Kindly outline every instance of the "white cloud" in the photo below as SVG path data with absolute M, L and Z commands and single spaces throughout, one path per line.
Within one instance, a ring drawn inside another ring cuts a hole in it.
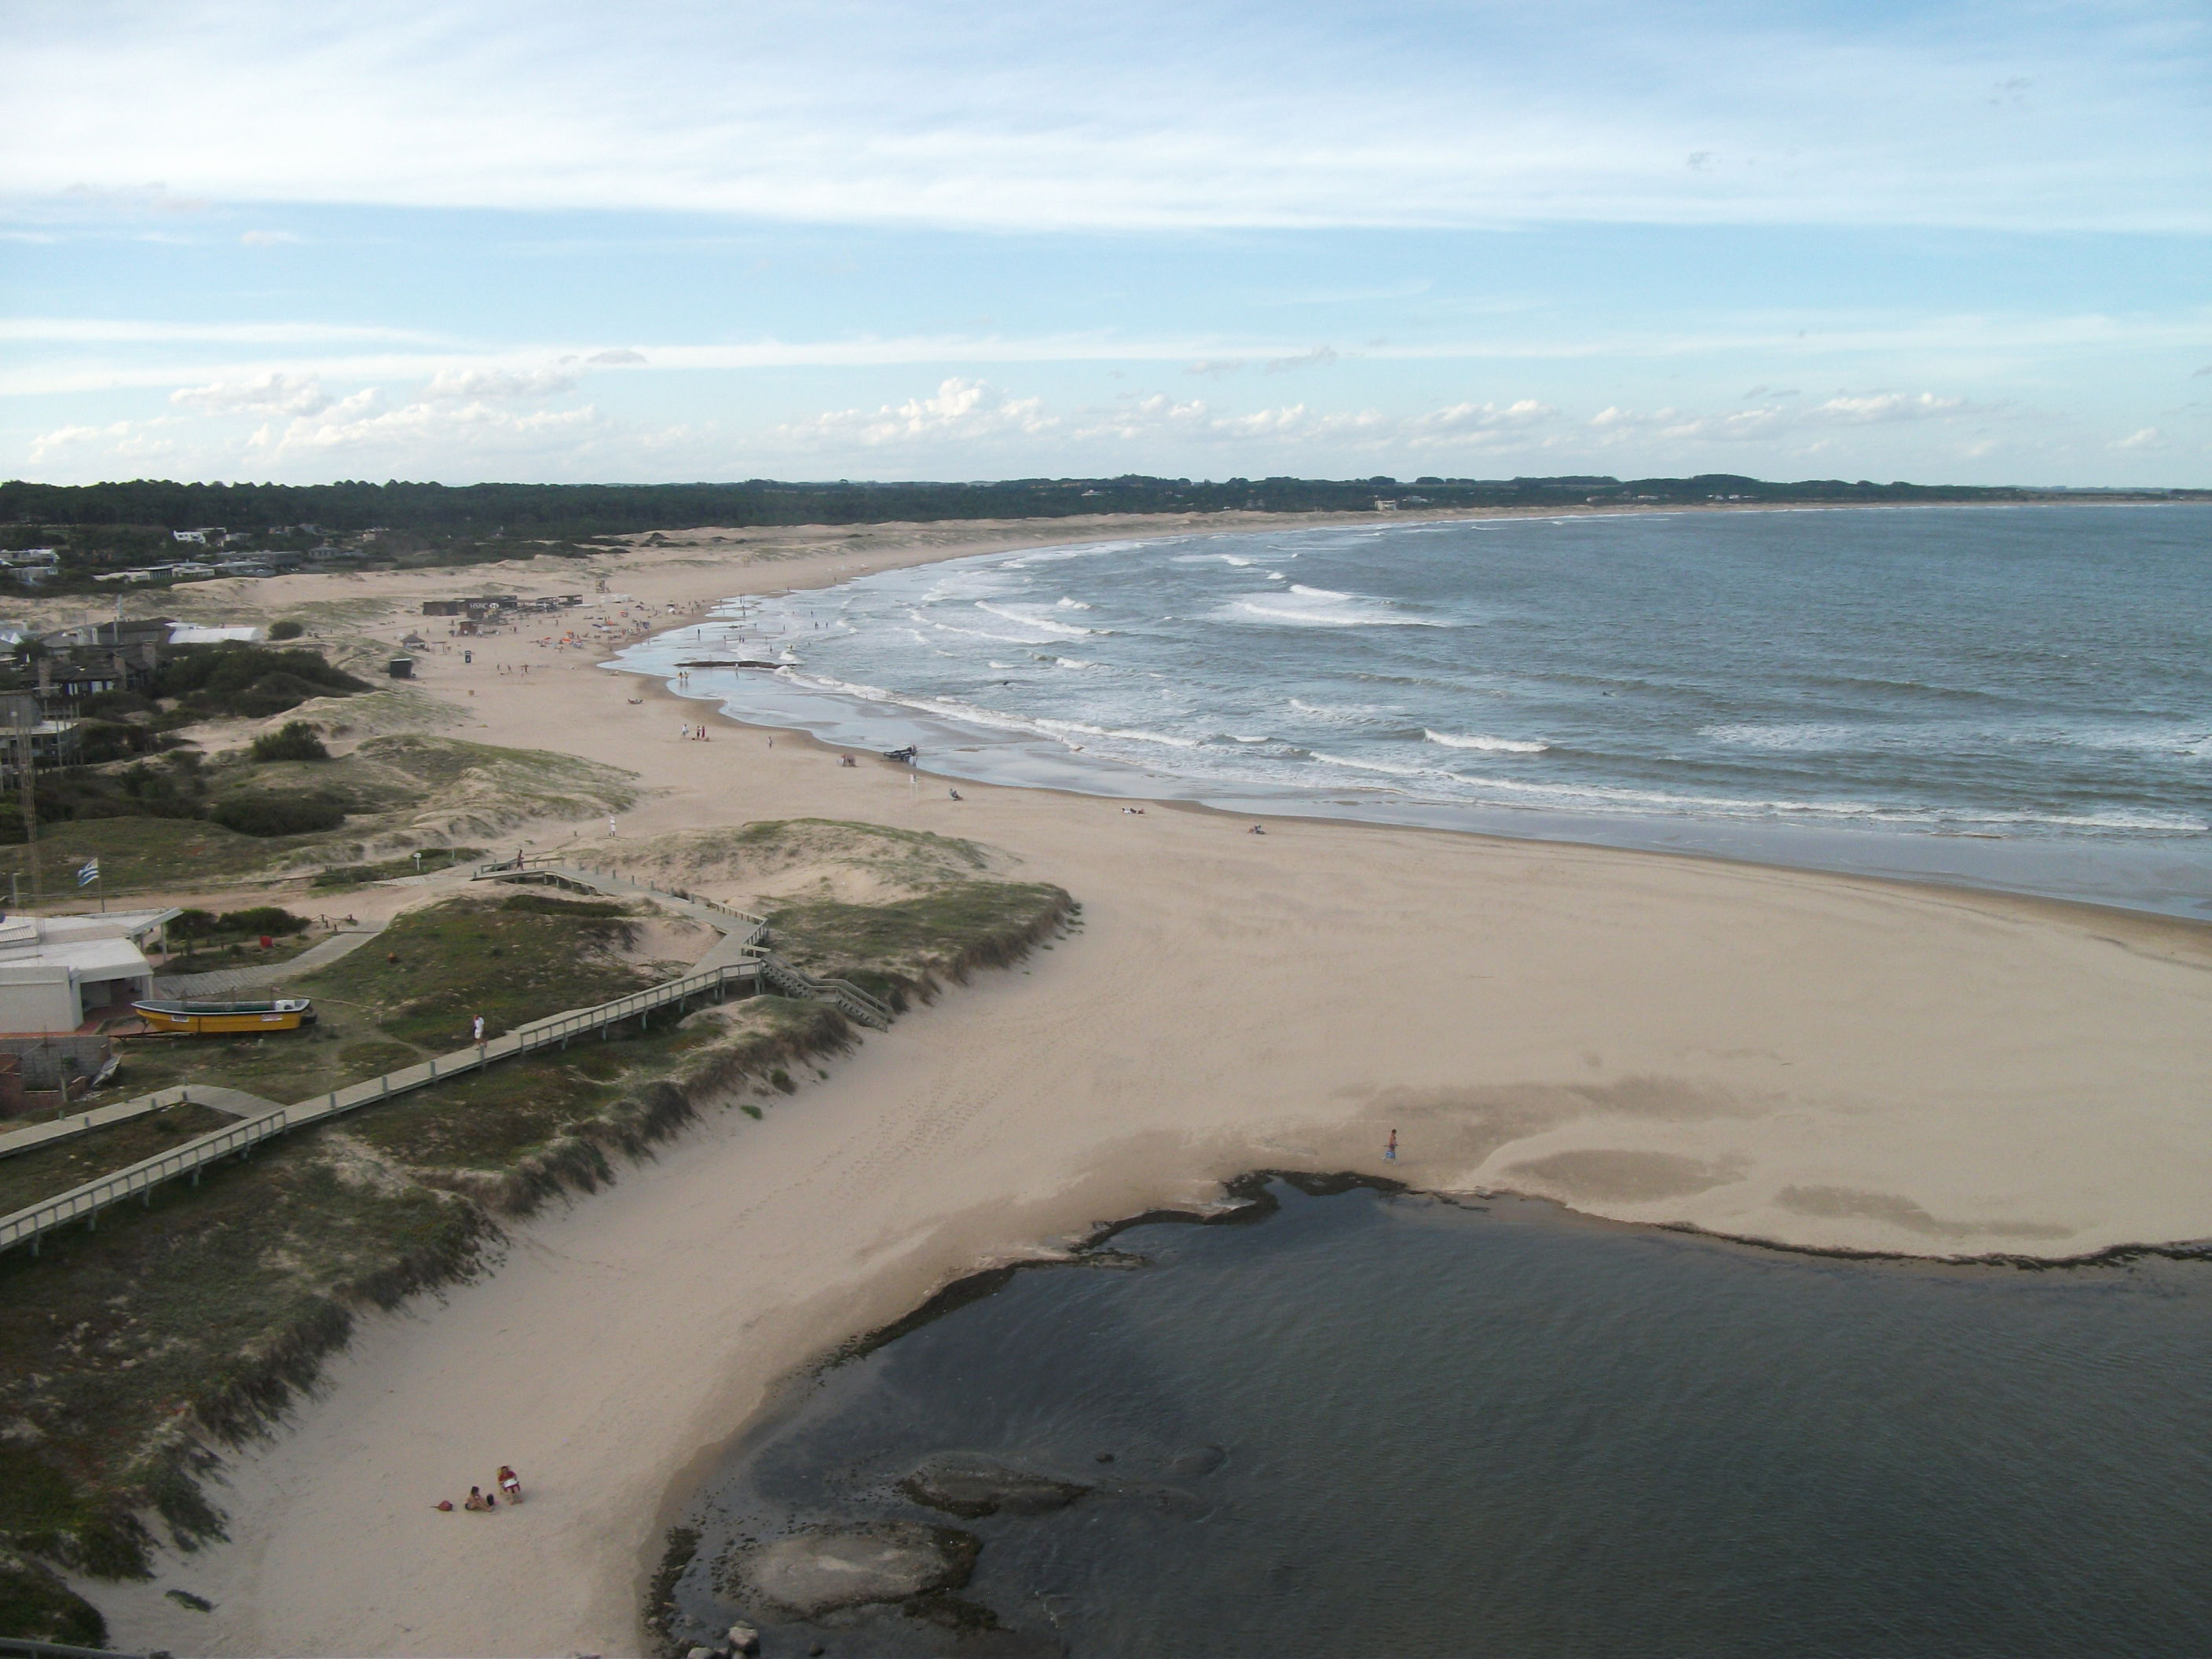
M 868 411 L 854 409 L 825 412 L 808 419 L 770 428 L 769 440 L 816 448 L 856 444 L 867 447 L 918 443 L 972 442 L 1014 435 L 1036 436 L 1059 425 L 1058 418 L 1044 413 L 1041 398 L 1010 398 L 982 382 L 957 378 L 944 380 L 934 394 Z
M 1442 435 L 1524 429 L 1553 418 L 1558 410 L 1534 399 L 1522 399 L 1503 408 L 1493 403 L 1462 403 L 1416 417 L 1408 424 L 1417 432 Z
M 1072 430 L 1077 440 L 1110 440 L 1124 443 L 1169 439 L 1205 446 L 1262 446 L 1272 451 L 1332 452 L 1349 456 L 1528 447 L 1541 441 L 1535 430 L 1555 419 L 1557 410 L 1532 398 L 1507 404 L 1464 403 L 1402 417 L 1373 409 L 1325 410 L 1303 402 L 1244 412 L 1218 412 L 1201 400 L 1180 401 L 1158 394 L 1130 400 L 1112 410 L 1085 412 Z
M 76 452 L 93 452 L 109 462 L 161 460 L 177 453 L 179 447 L 174 438 L 159 434 L 160 422 L 137 422 L 121 421 L 103 426 L 69 425 L 36 437 L 29 446 L 28 455 L 33 463 L 47 462 Z
M 592 364 L 610 366 L 645 364 L 648 360 L 643 354 L 629 349 L 613 349 L 600 351 L 589 356 L 584 360 Z
M 171 403 L 216 413 L 266 413 L 299 416 L 315 414 L 329 407 L 331 402 L 318 377 L 272 372 L 246 380 L 216 382 L 178 389 L 171 394 Z
M 2162 447 L 2162 437 L 2159 428 L 2147 427 L 2137 430 L 2127 437 L 2111 443 L 2108 447 L 2117 451 L 2147 450 Z
M 282 322 L 180 323 L 158 319 L 0 317 L 0 341 L 67 344 L 134 343 L 246 345 L 291 345 L 342 341 L 381 341 L 433 343 L 441 337 L 417 331 L 356 325 Z
M 1887 325 L 1839 319 L 1788 332 L 1751 328 L 1701 333 L 1563 333 L 1551 337 L 1522 326 L 1495 336 L 1361 347 L 1364 362 L 1574 362 L 1612 359 L 1647 362 L 1737 354 L 1835 365 L 1853 359 L 1913 362 L 1933 356 L 2198 349 L 2212 324 L 2212 312 L 2187 312 L 2170 317 L 2118 319 L 2095 313 L 1990 318 L 1944 316 Z M 0 339 L 68 346 L 94 343 L 302 346 L 349 340 L 417 343 L 440 349 L 375 354 L 289 353 L 282 358 L 180 366 L 158 356 L 118 362 L 66 352 L 0 368 L 0 397 L 151 386 L 169 387 L 209 378 L 240 379 L 269 373 L 319 374 L 328 380 L 408 379 L 482 371 L 522 376 L 549 373 L 546 363 L 605 362 L 618 354 L 550 343 L 495 350 L 466 347 L 430 334 L 388 328 L 291 323 L 180 325 L 151 320 L 0 319 Z M 1088 331 L 1024 336 L 915 335 L 655 345 L 649 366 L 657 371 L 698 373 L 780 368 L 927 366 L 969 370 L 986 365 L 1099 362 L 1188 365 L 1193 371 L 1226 374 L 1251 361 L 1318 361 L 1312 349 L 1275 341 Z
M 1858 396 L 1840 393 L 1804 412 L 1802 418 L 1856 423 L 1948 417 L 1968 409 L 1967 400 L 1962 398 L 1944 398 L 1926 392 L 1917 394 L 1884 393 Z
M 382 411 L 375 410 L 376 394 L 373 388 L 335 404 L 321 416 L 299 418 L 283 426 L 264 425 L 248 441 L 251 449 L 274 460 L 308 452 L 321 455 L 338 452 L 389 453 L 420 457 L 466 454 L 474 460 L 515 453 L 535 456 L 550 446 L 571 443 L 597 424 L 599 417 L 591 406 L 521 413 L 482 402 L 446 403 L 415 402 Z
M 1471 1 L 1448 9 L 1397 0 L 1352 9 L 1287 3 L 1258 16 L 1242 8 L 1125 0 L 1075 13 L 998 0 L 670 3 L 622 9 L 564 0 L 331 0 L 307 9 L 264 0 L 111 0 L 104 5 L 18 8 L 10 19 L 11 117 L 41 139 L 0 155 L 0 190 L 45 197 L 78 183 L 137 211 L 222 199 L 706 211 L 814 221 L 1054 227 L 1482 225 L 1528 221 L 1955 224 L 2193 230 L 2212 226 L 2207 146 L 2176 137 L 2200 130 L 2207 34 L 2194 0 L 2135 0 L 2127 7 L 1992 8 L 1986 0 L 1950 0 L 1873 21 L 1826 9 Z M 155 167 L 185 184 L 173 192 L 137 184 Z M 2027 84 L 2033 98 L 1990 100 L 1990 88 Z
M 574 389 L 574 378 L 545 367 L 521 372 L 494 368 L 453 368 L 438 370 L 428 381 L 422 396 L 428 403 L 449 403 L 479 400 L 520 401 L 540 399 Z
M 240 240 L 241 244 L 247 246 L 267 246 L 301 243 L 303 240 L 301 236 L 289 231 L 273 229 L 252 229 L 241 234 Z
M 1785 406 L 1777 404 L 1713 413 L 1698 413 L 1666 406 L 1644 413 L 1609 405 L 1587 422 L 1599 442 L 1638 441 L 1655 436 L 1668 440 L 1730 442 L 1786 439 L 1822 428 L 1872 426 L 1903 422 L 1988 415 L 1991 411 L 1960 397 L 1942 397 L 1930 392 L 1854 394 L 1840 392 L 1818 404 Z
M 76 204 L 97 210 L 129 214 L 197 214 L 206 210 L 213 204 L 206 197 L 173 192 L 166 183 L 116 183 L 97 185 L 79 179 L 60 187 L 58 193 Z
M 32 441 L 28 453 L 33 463 L 48 460 L 62 452 L 89 444 L 103 437 L 118 438 L 129 431 L 128 422 L 116 422 L 106 427 L 81 424 L 66 425 L 38 435 Z

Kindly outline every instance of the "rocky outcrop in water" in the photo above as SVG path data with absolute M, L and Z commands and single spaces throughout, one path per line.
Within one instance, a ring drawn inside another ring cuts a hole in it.
M 1013 1515 L 1037 1515 L 1063 1508 L 1093 1489 L 1086 1485 L 1022 1468 L 972 1454 L 944 1454 L 927 1460 L 899 1483 L 899 1491 L 918 1504 L 969 1519 L 1004 1512 Z
M 980 1545 L 972 1535 L 953 1529 L 894 1521 L 854 1525 L 812 1527 L 761 1546 L 738 1552 L 726 1560 L 729 1575 L 739 1594 L 792 1618 L 810 1620 L 842 1608 L 899 1601 L 965 1584 Z

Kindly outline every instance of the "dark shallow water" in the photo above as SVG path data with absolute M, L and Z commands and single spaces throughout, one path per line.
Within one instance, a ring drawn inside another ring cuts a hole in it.
M 1471 1207 L 1359 1188 L 1319 1198 L 1274 1183 L 1279 1211 L 1243 1224 L 1145 1224 L 1113 1239 L 1105 1266 L 1033 1269 L 822 1376 L 733 1453 L 695 1505 L 705 1540 L 678 1595 L 684 1616 L 717 1632 L 737 1608 L 712 1593 L 710 1564 L 737 1535 L 763 1539 L 795 1525 L 889 1516 L 964 1527 L 983 1542 L 967 1599 L 992 1609 L 1013 1634 L 977 1639 L 883 1609 L 766 1628 L 769 1654 L 1060 1652 L 1083 1656 L 1498 1655 L 1522 1659 L 1870 1656 L 2021 1659 L 2212 1653 L 2211 1264 L 2157 1261 L 2045 1272 L 1817 1258 L 1584 1220 L 1524 1200 Z M 922 1457 L 969 1451 L 1102 1486 L 1061 1512 L 962 1521 L 910 1504 L 894 1486 Z

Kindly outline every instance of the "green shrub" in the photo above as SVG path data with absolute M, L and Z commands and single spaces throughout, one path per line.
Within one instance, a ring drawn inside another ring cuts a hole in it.
M 0 1558 L 0 1634 L 22 1641 L 36 1641 L 82 1647 L 104 1647 L 108 1638 L 105 1620 L 97 1610 L 70 1589 L 59 1577 L 42 1565 L 25 1559 Z
M 268 637 L 274 642 L 300 638 L 305 631 L 303 623 L 295 619 L 286 619 L 276 623 L 268 629 Z
M 308 920 L 276 906 L 257 906 L 222 914 L 195 908 L 185 908 L 167 925 L 172 939 L 197 939 L 227 934 L 283 936 L 305 933 L 311 925 Z
M 321 832 L 341 827 L 347 815 L 340 804 L 323 797 L 308 795 L 264 795 L 237 797 L 216 805 L 210 815 L 217 823 L 237 833 L 257 837 L 279 837 Z
M 499 907 L 505 911 L 576 918 L 582 917 L 607 918 L 624 916 L 630 913 L 624 904 L 611 901 L 556 898 L 532 893 L 515 893 L 503 899 Z
M 294 720 L 275 732 L 262 734 L 254 739 L 251 749 L 254 759 L 260 762 L 326 761 L 331 757 L 311 724 Z
M 85 699 L 80 707 L 82 714 L 92 717 L 110 719 L 135 713 L 145 713 L 153 707 L 151 701 L 139 691 L 119 689 L 94 694 Z
M 318 652 L 302 648 L 279 650 L 234 642 L 181 647 L 161 665 L 154 689 L 155 696 L 178 698 L 183 709 L 192 714 L 264 717 L 283 712 L 312 697 L 347 694 L 368 689 L 366 683 L 331 665 Z
M 78 761 L 84 765 L 98 765 L 149 752 L 160 740 L 158 735 L 143 724 L 88 718 L 80 726 Z

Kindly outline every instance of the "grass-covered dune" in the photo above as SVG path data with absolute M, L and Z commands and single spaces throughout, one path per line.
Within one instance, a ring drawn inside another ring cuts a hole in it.
M 904 1010 L 910 1000 L 929 1000 L 946 981 L 960 983 L 978 969 L 1008 965 L 1066 925 L 1080 909 L 1065 891 L 1052 885 L 1006 879 L 1006 856 L 975 842 L 926 832 L 833 820 L 800 818 L 689 832 L 621 848 L 595 850 L 591 858 L 658 883 L 690 880 L 768 916 L 777 953 L 815 975 L 849 978 Z
M 555 751 L 510 749 L 417 732 L 372 732 L 335 758 L 258 760 L 246 746 L 205 759 L 192 750 L 60 774 L 40 785 L 40 866 L 46 890 L 61 892 L 70 872 L 96 855 L 110 894 L 308 873 L 322 868 L 356 866 L 418 849 L 489 842 L 525 822 L 591 820 L 628 810 L 639 798 L 634 774 Z M 16 837 L 0 848 L 0 878 L 17 874 L 29 893 L 31 859 L 17 819 L 0 809 L 0 838 Z M 333 738 L 361 729 L 335 720 L 319 729 Z
M 362 1313 L 484 1268 L 506 1224 L 563 1191 L 590 1191 L 703 1110 L 769 1110 L 859 1036 L 830 1005 L 760 996 L 496 1066 L 281 1139 L 137 1204 L 0 1258 L 0 1634 L 90 1644 L 103 1638 L 100 1616 L 55 1571 L 119 1578 L 143 1572 L 159 1534 L 187 1548 L 221 1535 L 222 1520 L 202 1484 L 226 1453 L 251 1442 L 307 1386 Z M 403 915 L 373 945 L 298 984 L 316 996 L 322 1023 L 313 1034 L 143 1048 L 125 1060 L 125 1092 L 194 1077 L 286 1101 L 458 1046 L 479 1012 L 494 1029 L 618 994 L 676 967 L 643 959 L 644 908 L 532 890 L 459 897 Z M 840 868 L 869 885 L 893 862 L 911 879 L 876 905 L 824 897 L 781 906 L 777 949 L 809 966 L 916 995 L 988 963 L 1009 961 L 1061 928 L 1076 908 L 1060 889 L 988 880 L 992 856 L 967 844 L 850 825 L 775 826 L 742 844 L 778 849 L 781 873 L 819 893 L 836 890 Z M 189 1107 L 0 1164 L 0 1205 L 30 1201 L 204 1130 L 218 1115 Z

